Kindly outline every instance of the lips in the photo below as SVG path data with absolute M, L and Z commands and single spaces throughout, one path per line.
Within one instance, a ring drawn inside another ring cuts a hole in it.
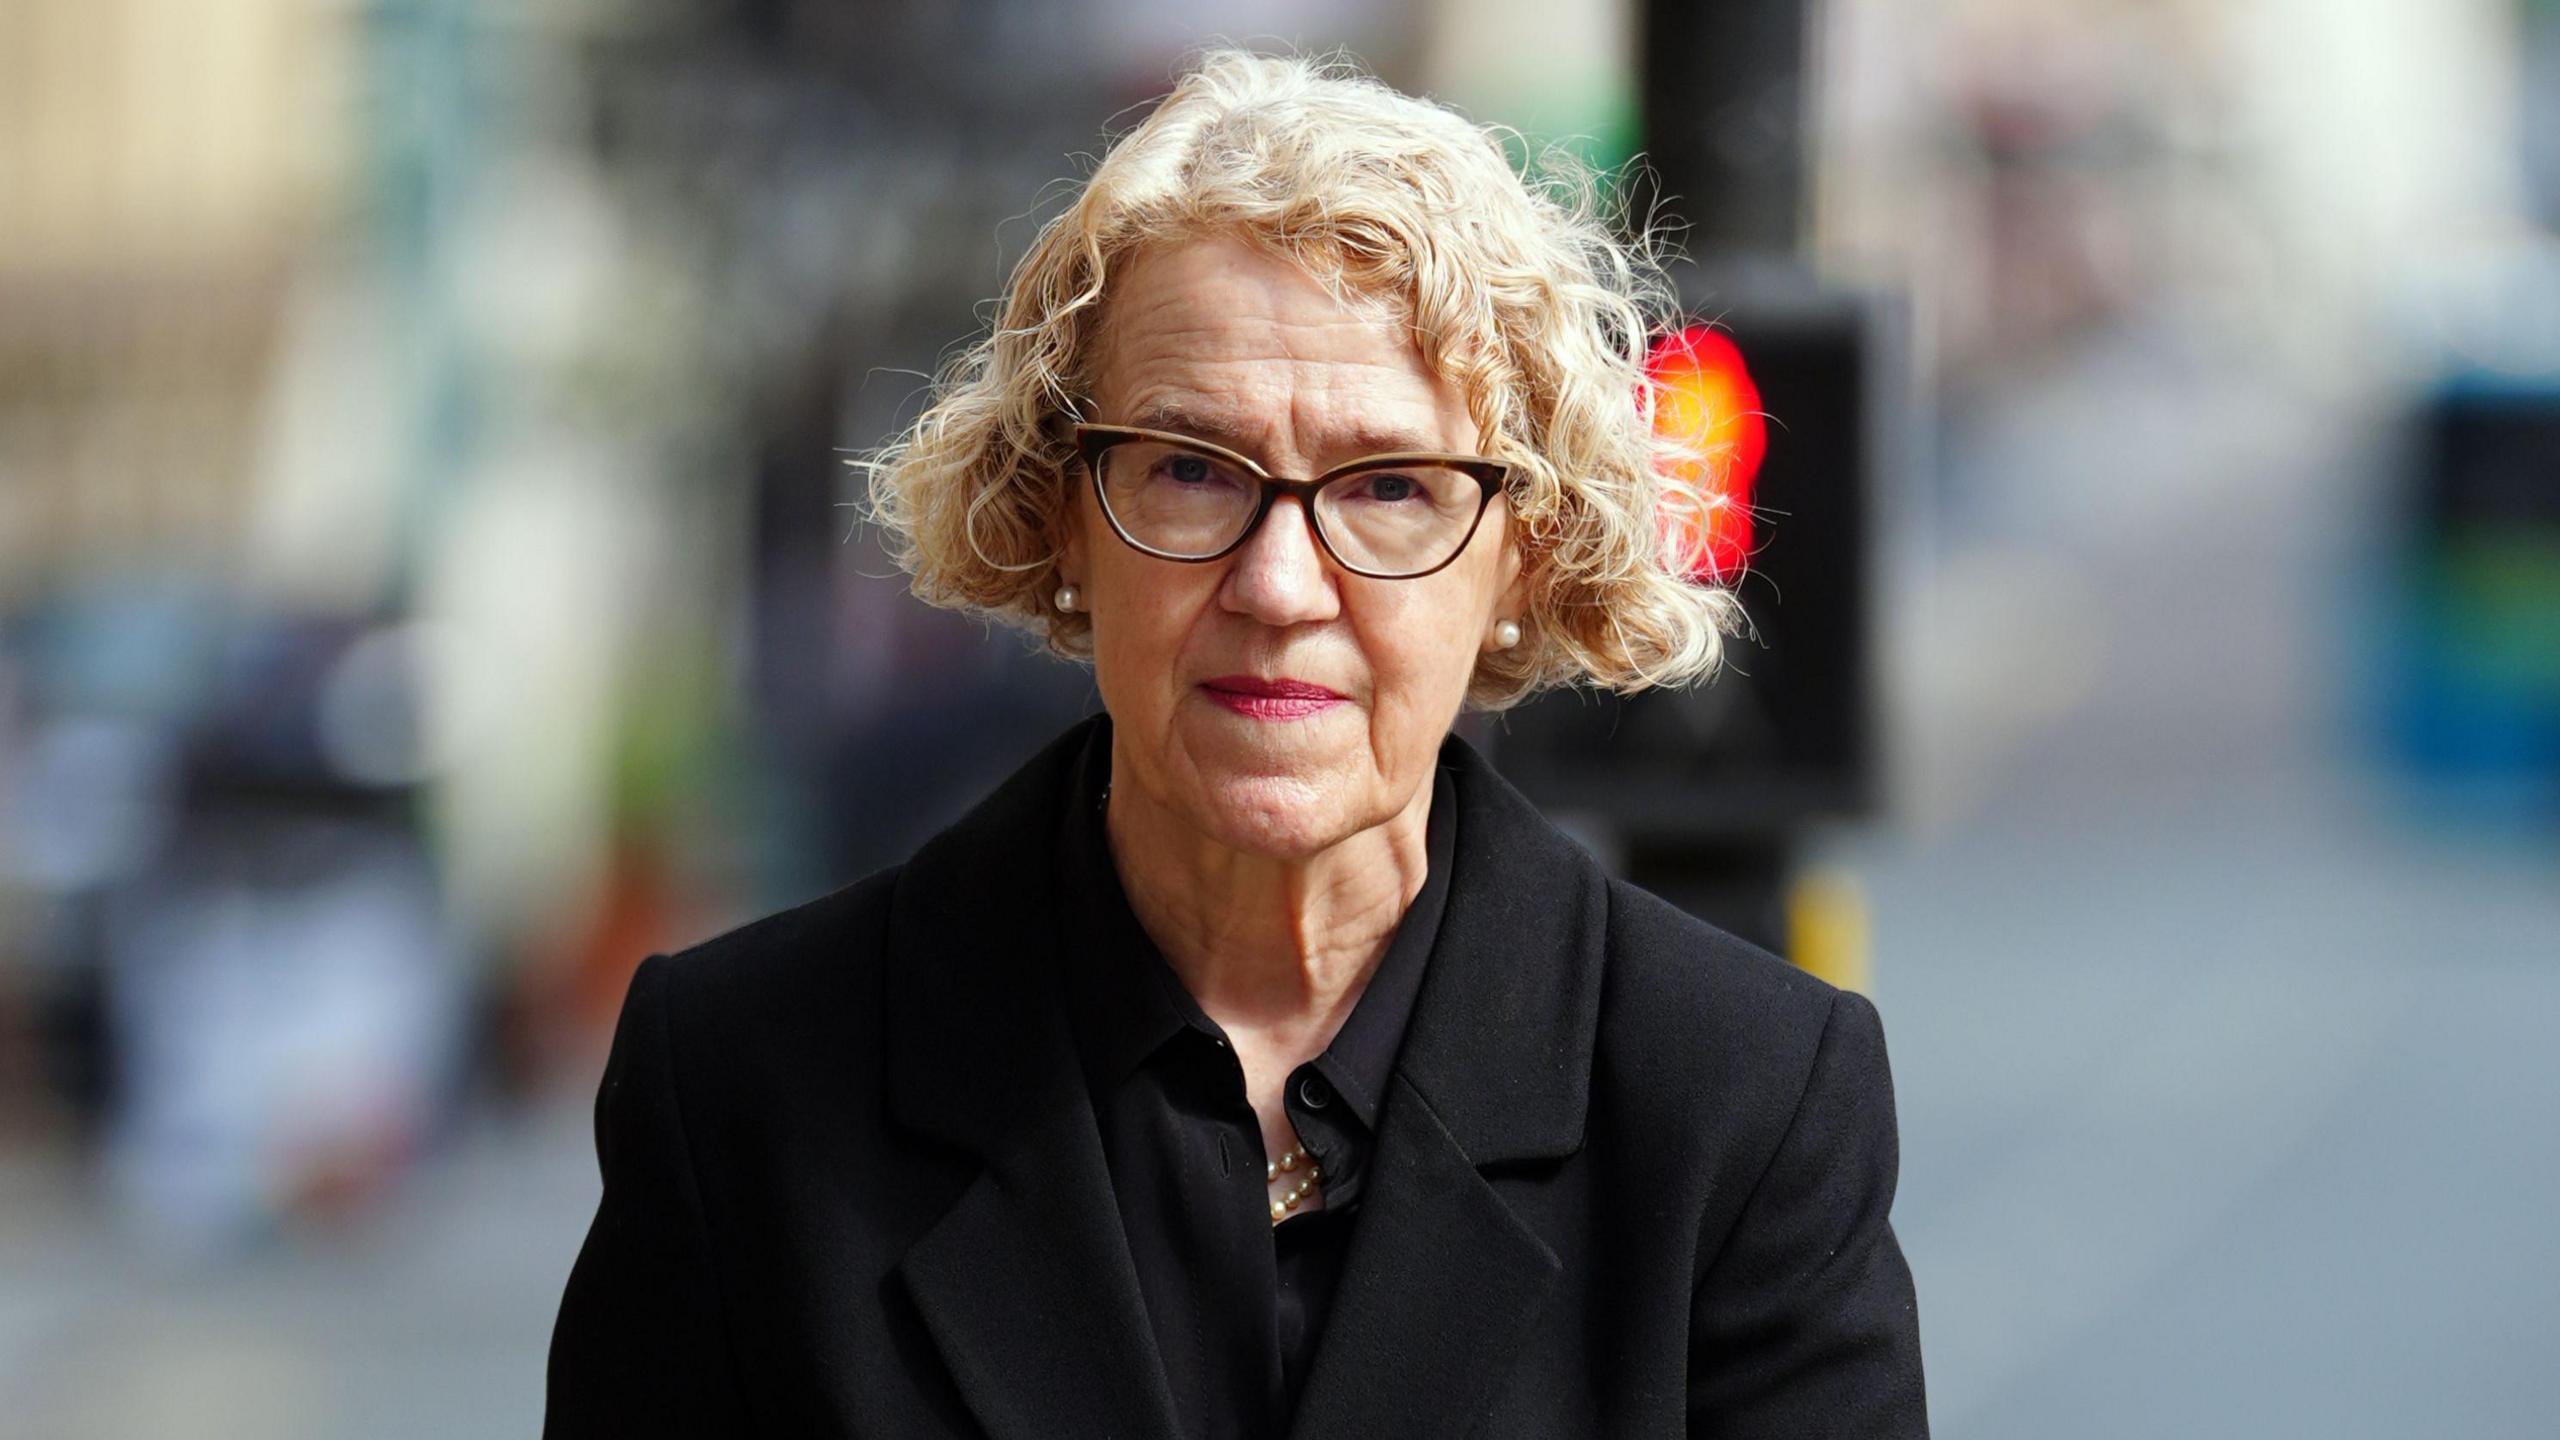
M 1285 677 L 1269 678 L 1238 674 L 1218 677 L 1202 682 L 1201 688 L 1208 697 L 1234 712 L 1262 719 L 1293 719 L 1317 713 L 1348 698 L 1324 686 Z

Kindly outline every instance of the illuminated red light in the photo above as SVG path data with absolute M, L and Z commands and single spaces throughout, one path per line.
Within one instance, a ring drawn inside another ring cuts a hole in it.
M 1660 338 L 1649 351 L 1646 370 L 1656 384 L 1655 434 L 1688 442 L 1702 458 L 1668 470 L 1661 504 L 1666 543 L 1677 564 L 1696 580 L 1727 583 L 1739 576 L 1754 547 L 1752 493 L 1767 445 L 1767 428 L 1758 391 L 1739 350 L 1725 333 L 1697 324 Z

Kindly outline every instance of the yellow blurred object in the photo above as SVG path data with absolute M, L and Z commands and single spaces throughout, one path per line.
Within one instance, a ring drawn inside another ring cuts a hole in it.
M 1787 899 L 1788 956 L 1796 965 L 1830 984 L 1865 994 L 1871 991 L 1870 935 L 1865 900 L 1854 879 L 1846 871 L 1813 870 L 1797 877 L 1789 888 Z

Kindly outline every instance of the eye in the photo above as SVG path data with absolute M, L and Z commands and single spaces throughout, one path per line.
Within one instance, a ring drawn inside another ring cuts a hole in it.
M 1414 477 L 1402 474 L 1384 473 L 1363 477 L 1358 487 L 1361 498 L 1388 503 L 1397 503 L 1415 498 L 1422 493 L 1422 487 Z
M 1205 457 L 1188 454 L 1174 454 L 1165 461 L 1163 468 L 1169 478 L 1183 485 L 1205 484 L 1216 477 L 1215 466 Z

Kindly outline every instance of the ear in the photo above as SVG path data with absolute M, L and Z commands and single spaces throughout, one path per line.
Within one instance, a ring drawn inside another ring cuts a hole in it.
M 1060 583 L 1085 583 L 1088 576 L 1086 528 L 1082 499 L 1085 488 L 1071 464 L 1065 476 L 1063 504 L 1054 523 L 1058 550 L 1056 574 Z
M 1502 532 L 1503 542 L 1501 554 L 1497 562 L 1497 586 L 1493 619 L 1508 618 L 1525 621 L 1528 590 L 1525 552 L 1520 541 L 1518 528 L 1512 520 L 1506 503 L 1504 507 Z

